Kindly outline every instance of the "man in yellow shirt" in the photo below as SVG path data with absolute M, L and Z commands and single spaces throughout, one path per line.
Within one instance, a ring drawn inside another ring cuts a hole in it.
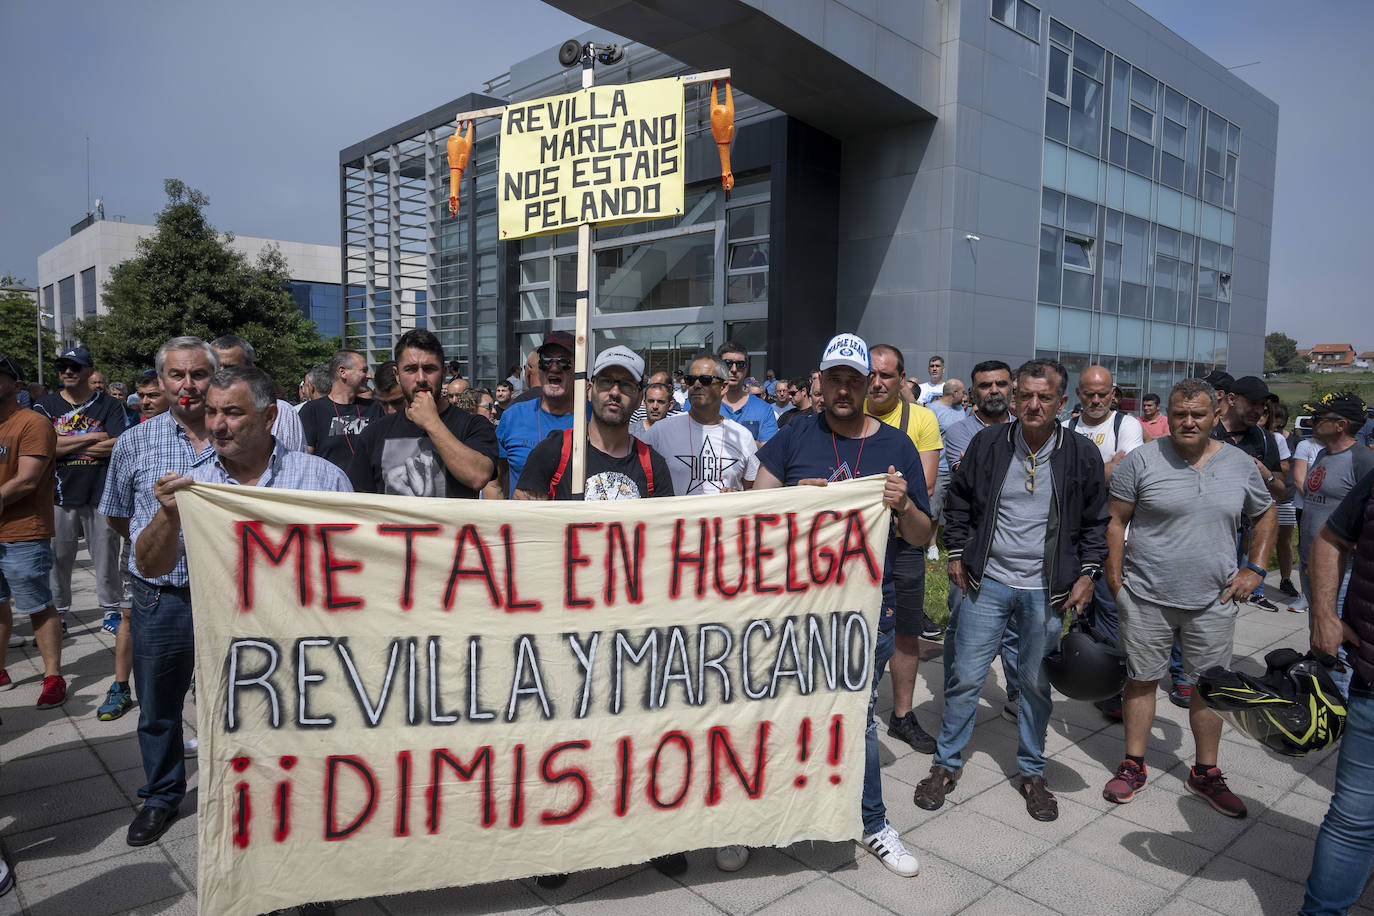
M 934 753 L 936 740 L 920 727 L 912 710 L 912 703 L 919 659 L 919 639 L 925 627 L 924 602 L 925 557 L 923 547 L 902 544 L 893 558 L 893 570 L 896 592 L 896 617 L 894 654 L 890 663 L 893 687 L 893 710 L 889 723 L 889 735 L 899 738 L 921 753 Z M 880 421 L 904 432 L 917 448 L 926 476 L 927 497 L 933 490 L 943 444 L 936 415 L 929 409 L 906 400 L 901 394 L 906 388 L 903 354 L 895 346 L 880 344 L 869 348 L 872 374 L 866 402 L 866 412 Z

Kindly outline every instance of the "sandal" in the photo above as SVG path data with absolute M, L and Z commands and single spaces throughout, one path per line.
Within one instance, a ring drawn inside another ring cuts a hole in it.
M 913 800 L 916 805 L 925 810 L 937 810 L 943 805 L 946 795 L 956 785 L 962 770 L 954 771 L 938 765 L 932 767 L 929 775 L 918 784 L 915 790 Z
M 1047 787 L 1043 776 L 1038 775 L 1030 777 L 1023 777 L 1017 788 L 1026 800 L 1027 811 L 1034 820 L 1045 822 L 1056 820 L 1059 814 L 1057 800 Z

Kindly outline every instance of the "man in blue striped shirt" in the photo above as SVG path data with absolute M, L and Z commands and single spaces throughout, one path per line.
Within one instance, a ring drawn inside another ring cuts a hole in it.
M 171 408 L 120 436 L 114 448 L 99 511 L 119 533 L 131 540 L 133 670 L 140 707 L 138 741 L 147 783 L 138 792 L 145 803 L 128 830 L 127 842 L 137 847 L 154 842 L 174 819 L 187 790 L 181 712 L 193 673 L 194 663 L 189 580 L 184 556 L 165 573 L 154 576 L 140 572 L 134 560 L 139 538 L 160 508 L 153 485 L 161 475 L 189 473 L 192 468 L 209 461 L 214 453 L 205 421 L 205 395 L 210 377 L 218 367 L 217 356 L 209 344 L 197 337 L 178 337 L 165 342 L 156 353 L 155 368 Z

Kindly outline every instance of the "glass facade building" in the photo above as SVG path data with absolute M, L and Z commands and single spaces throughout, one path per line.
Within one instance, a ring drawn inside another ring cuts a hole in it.
M 596 71 L 598 85 L 730 67 L 737 111 L 732 159 L 738 184 L 728 200 L 721 189 L 704 84 L 685 87 L 686 209 L 681 217 L 594 230 L 590 296 L 593 349 L 620 342 L 639 350 L 653 369 L 678 369 L 696 352 L 735 338 L 749 348 L 752 374 L 804 375 L 834 332 L 844 330 L 903 349 L 913 367 L 940 353 L 955 378 L 986 358 L 1017 364 L 1037 354 L 1062 359 L 1073 377 L 1094 361 L 1110 367 L 1130 399 L 1218 365 L 1244 375 L 1262 369 L 1278 114 L 1275 103 L 1125 0 L 921 0 L 864 7 L 835 0 L 790 5 L 761 0 L 676 5 L 669 19 L 653 0 L 550 0 L 551 4 L 598 27 L 577 39 L 623 43 L 625 61 Z M 456 219 L 449 214 L 445 145 L 456 113 L 568 92 L 580 85 L 578 70 L 561 70 L 552 49 L 514 65 L 484 88 L 342 150 L 339 160 L 345 343 L 380 355 L 407 327 L 428 326 L 480 383 L 500 379 L 551 329 L 573 329 L 575 234 L 501 242 L 496 230 L 497 119 L 482 120 Z
M 1179 379 L 1227 365 L 1241 130 L 1221 115 L 1051 17 L 1048 28 L 1043 175 L 1035 337 L 1037 355 L 1061 359 L 1075 379 L 1088 364 L 1101 364 L 1113 371 L 1130 409 L 1146 391 L 1165 392 Z

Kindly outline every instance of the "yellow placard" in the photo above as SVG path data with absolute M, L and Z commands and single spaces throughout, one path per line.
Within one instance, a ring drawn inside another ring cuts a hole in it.
M 860 835 L 865 729 L 889 521 L 879 476 L 827 486 L 644 501 L 542 503 L 452 500 L 306 492 L 197 484 L 179 493 L 194 607 L 199 729 L 199 902 L 203 914 L 254 914 L 313 901 L 342 900 L 635 863 L 676 851 L 733 844 L 782 846 L 806 839 L 838 841 Z
M 613 224 L 681 215 L 683 204 L 683 90 L 680 81 L 670 78 L 629 84 L 598 86 L 568 94 L 510 104 L 502 114 L 499 158 L 498 213 L 502 240 L 569 230 L 582 223 Z

